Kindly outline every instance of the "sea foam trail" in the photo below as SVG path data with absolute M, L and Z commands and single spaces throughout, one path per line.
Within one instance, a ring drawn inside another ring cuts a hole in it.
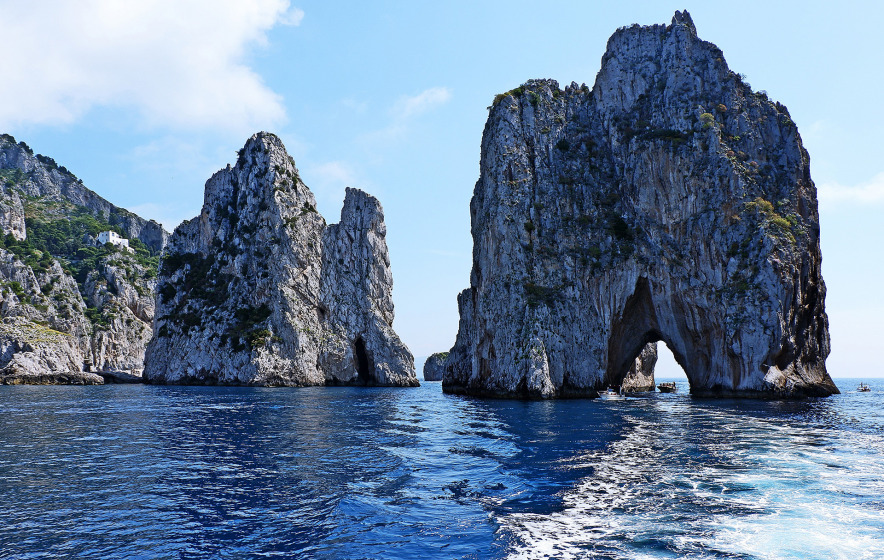
M 699 400 L 682 393 L 610 402 L 595 400 L 529 401 L 475 399 L 443 395 L 437 383 L 415 388 L 275 388 L 112 385 L 90 387 L 0 386 L 0 558 L 119 558 L 210 560 L 221 558 L 401 559 L 680 558 L 874 558 L 884 545 L 884 383 L 872 383 L 872 393 L 857 394 L 849 381 L 838 396 L 802 402 Z
M 573 487 L 562 492 L 562 510 L 548 514 L 520 513 L 499 516 L 496 521 L 516 538 L 508 557 L 516 560 L 597 558 L 632 559 L 677 557 L 706 558 L 878 558 L 884 544 L 884 461 L 884 437 L 879 433 L 851 429 L 833 430 L 812 418 L 748 415 L 723 403 L 696 403 L 684 397 L 641 399 L 598 405 L 619 407 L 628 421 L 622 438 L 606 448 L 579 454 L 561 464 L 562 469 L 592 468 L 593 474 L 575 481 Z

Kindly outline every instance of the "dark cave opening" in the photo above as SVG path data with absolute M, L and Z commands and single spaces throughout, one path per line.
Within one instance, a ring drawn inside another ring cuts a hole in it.
M 356 367 L 357 369 L 357 381 L 360 383 L 365 384 L 370 381 L 370 363 L 363 337 L 358 337 L 355 342 Z

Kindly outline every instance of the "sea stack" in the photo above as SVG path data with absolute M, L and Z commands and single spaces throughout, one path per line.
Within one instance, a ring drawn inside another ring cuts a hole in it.
M 338 384 L 418 386 L 412 355 L 393 330 L 392 280 L 382 208 L 378 200 L 356 189 L 347 189 L 340 222 L 329 226 L 317 212 L 314 195 L 301 180 L 294 162 L 277 136 L 264 132 L 252 136 L 240 152 L 236 165 L 217 172 L 206 184 L 202 214 L 176 228 L 159 271 L 155 330 L 145 358 L 145 379 L 151 383 L 292 386 Z
M 441 381 L 444 376 L 444 366 L 449 354 L 448 352 L 441 352 L 430 355 L 426 360 L 423 367 L 423 376 L 425 381 Z
M 443 387 L 446 392 L 506 397 L 547 398 L 594 395 L 602 386 L 619 386 L 648 343 L 664 340 L 687 375 L 693 395 L 771 397 L 825 396 L 838 392 L 825 368 L 829 345 L 816 192 L 809 170 L 809 158 L 786 107 L 751 89 L 742 77 L 729 69 L 720 48 L 699 38 L 688 12 L 676 12 L 671 24 L 620 28 L 610 39 L 593 89 L 573 83 L 563 90 L 553 80 L 534 80 L 495 98 L 483 133 L 480 172 L 471 205 L 474 254 L 470 287 L 459 295 L 460 324 L 456 342 L 445 364 Z

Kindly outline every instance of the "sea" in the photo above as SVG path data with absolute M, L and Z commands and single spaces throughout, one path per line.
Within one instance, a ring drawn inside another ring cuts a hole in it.
M 137 385 L 0 387 L 0 559 L 242 559 L 246 558 L 363 559 L 640 559 L 673 558 L 784 559 L 884 559 L 884 379 L 867 379 L 871 393 L 856 392 L 859 379 L 836 379 L 841 395 L 801 401 L 692 399 L 683 379 L 676 394 L 647 393 L 620 401 L 589 400 L 532 401 L 488 400 L 443 394 L 439 382 L 424 382 L 420 388 L 253 388 Z

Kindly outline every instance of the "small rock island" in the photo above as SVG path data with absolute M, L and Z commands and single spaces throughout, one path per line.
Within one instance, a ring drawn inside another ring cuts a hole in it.
M 601 387 L 622 385 L 630 369 L 652 370 L 649 346 L 663 340 L 687 374 L 693 395 L 771 397 L 826 396 L 838 392 L 824 365 L 830 349 L 821 258 L 816 189 L 809 173 L 809 157 L 786 107 L 751 89 L 742 76 L 730 70 L 719 47 L 700 39 L 688 12 L 677 12 L 670 25 L 622 27 L 610 38 L 593 88 L 573 83 L 562 90 L 554 80 L 533 80 L 494 99 L 482 138 L 480 174 L 470 206 L 474 247 L 470 287 L 458 296 L 460 323 L 455 345 L 444 363 L 443 389 L 448 393 L 524 398 L 594 396 Z
M 426 360 L 423 367 L 423 376 L 425 381 L 442 381 L 444 374 L 444 365 L 449 353 L 447 352 L 441 352 L 430 355 Z
M 362 191 L 348 188 L 339 223 L 329 226 L 317 211 L 314 195 L 301 180 L 294 162 L 277 136 L 264 132 L 252 136 L 241 150 L 235 166 L 218 171 L 206 184 L 202 214 L 180 225 L 172 235 L 158 275 L 155 330 L 146 351 L 144 377 L 148 383 L 280 386 L 349 385 L 418 386 L 413 357 L 392 328 L 394 315 L 391 274 L 383 212 L 379 201 Z

